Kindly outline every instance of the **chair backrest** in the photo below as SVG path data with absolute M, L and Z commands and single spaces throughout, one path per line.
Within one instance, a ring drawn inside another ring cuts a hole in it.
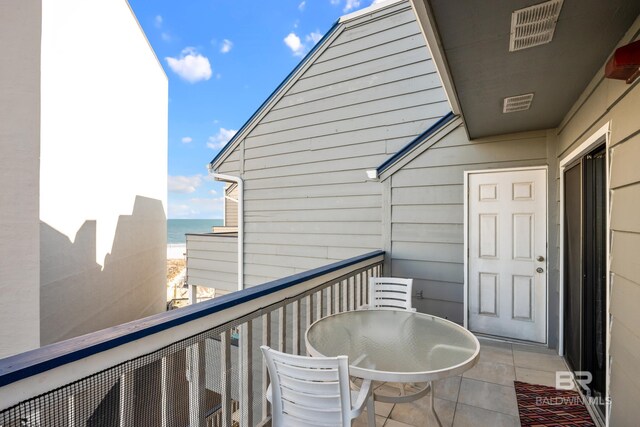
M 371 309 L 396 309 L 413 310 L 411 298 L 412 296 L 412 287 L 413 279 L 382 277 L 371 277 L 369 280 L 369 300 L 368 307 Z
M 329 358 L 297 356 L 276 351 L 266 346 L 260 346 L 266 361 L 271 381 L 272 399 L 272 423 L 274 427 L 293 426 L 350 426 L 351 400 L 347 356 L 341 356 Z

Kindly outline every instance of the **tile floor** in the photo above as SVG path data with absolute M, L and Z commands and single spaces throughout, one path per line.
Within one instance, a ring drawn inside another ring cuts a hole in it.
M 480 339 L 481 347 L 480 358 L 476 366 L 461 376 L 446 378 L 435 383 L 435 407 L 443 426 L 451 427 L 480 426 L 520 426 L 513 380 L 544 385 L 555 386 L 555 370 L 567 370 L 565 363 L 554 351 L 549 349 L 484 339 Z M 430 411 L 430 396 L 429 395 L 411 403 L 398 404 L 376 403 L 376 425 L 379 427 L 438 426 Z M 399 389 L 392 384 L 380 385 L 377 391 L 382 393 L 399 394 Z M 366 411 L 354 422 L 354 426 L 363 427 L 367 425 Z

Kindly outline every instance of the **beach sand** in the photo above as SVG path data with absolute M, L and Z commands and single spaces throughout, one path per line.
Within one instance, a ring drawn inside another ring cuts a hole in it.
M 168 260 L 173 259 L 185 259 L 186 248 L 186 244 L 168 244 L 167 247 L 167 258 Z

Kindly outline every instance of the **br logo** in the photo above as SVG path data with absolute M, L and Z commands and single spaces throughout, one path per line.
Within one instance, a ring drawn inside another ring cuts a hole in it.
M 575 373 L 568 371 L 556 371 L 556 389 L 563 390 L 569 390 L 573 389 L 574 382 L 580 386 L 587 394 L 590 390 L 588 386 L 592 381 L 593 378 L 591 373 L 587 371 L 575 371 Z

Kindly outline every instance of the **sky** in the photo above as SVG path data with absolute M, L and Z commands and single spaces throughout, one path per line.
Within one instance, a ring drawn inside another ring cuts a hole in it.
M 168 169 L 168 218 L 222 218 L 222 184 L 209 178 L 206 166 L 266 99 L 340 16 L 366 7 L 381 0 L 152 0 L 128 0 L 168 77 L 169 90 Z

